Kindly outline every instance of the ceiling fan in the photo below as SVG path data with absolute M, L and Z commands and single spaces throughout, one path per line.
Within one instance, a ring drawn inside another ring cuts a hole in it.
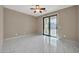
M 35 8 L 29 8 L 34 11 L 34 13 L 38 12 L 42 13 L 45 9 L 46 8 L 41 8 L 40 5 L 36 5 Z

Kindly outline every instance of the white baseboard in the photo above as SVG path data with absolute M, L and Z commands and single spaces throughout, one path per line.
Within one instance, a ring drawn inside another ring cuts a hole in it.
M 30 34 L 26 35 L 28 34 L 22 34 L 24 35 L 20 35 L 13 37 L 7 38 L 4 40 L 9 40 L 17 38 L 26 37 L 32 36 L 35 35 L 39 35 L 37 34 Z
M 24 35 L 20 35 L 18 36 L 7 38 L 4 40 L 8 40 L 18 38 L 26 36 Z

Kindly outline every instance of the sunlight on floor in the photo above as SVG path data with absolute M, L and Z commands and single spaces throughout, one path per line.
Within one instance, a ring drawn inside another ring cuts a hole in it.
M 4 41 L 3 50 L 4 53 L 74 53 L 72 52 L 77 53 L 79 52 L 79 43 L 75 41 L 67 40 L 62 39 L 62 40 L 57 38 L 51 37 L 40 35 L 34 35 L 36 36 L 31 36 L 27 37 L 27 36 L 22 37 L 18 38 L 20 37 L 16 38 L 7 40 Z

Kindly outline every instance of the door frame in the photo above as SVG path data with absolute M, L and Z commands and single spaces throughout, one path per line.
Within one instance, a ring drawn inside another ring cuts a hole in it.
M 50 24 L 51 26 L 50 21 L 50 17 L 55 16 L 57 17 L 57 14 L 52 15 L 43 17 L 43 35 L 50 36 L 51 36 L 50 33 Z M 49 18 L 49 35 L 45 34 L 44 33 L 44 18 Z M 52 37 L 54 37 L 53 35 Z

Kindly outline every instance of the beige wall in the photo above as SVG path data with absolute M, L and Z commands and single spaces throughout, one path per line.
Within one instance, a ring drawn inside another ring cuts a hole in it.
M 35 17 L 20 13 L 21 12 L 18 12 L 4 8 L 4 37 L 6 38 L 15 37 L 17 33 L 19 35 L 17 36 L 25 34 L 27 34 L 25 35 L 35 33 L 42 34 L 43 30 L 43 20 L 42 20 L 44 16 L 47 16 L 57 14 L 58 16 L 57 20 L 59 28 L 59 34 L 61 38 L 64 38 L 64 35 L 66 35 L 65 39 L 66 37 L 66 39 L 70 39 L 74 40 L 79 39 L 79 16 L 78 18 L 79 14 L 79 7 L 78 6 L 75 6 L 71 7 L 59 10 L 59 11 L 54 12 L 41 16 L 37 18 L 35 18 Z
M 3 40 L 3 8 L 4 7 L 0 6 L 0 53 L 1 51 Z
M 4 8 L 4 37 L 6 38 L 15 37 L 17 33 L 19 37 L 19 35 L 20 35 L 27 34 L 25 35 L 31 34 L 35 34 L 36 32 L 36 21 L 37 19 L 35 17 L 24 14 L 22 14 L 22 13 L 11 10 Z
M 77 17 L 78 18 L 77 25 L 78 26 L 77 30 L 78 36 L 77 34 L 78 40 L 79 42 L 79 6 L 77 6 L 77 14 L 78 12 Z
M 43 22 L 43 17 L 46 16 L 56 14 L 58 15 L 57 22 L 58 20 L 58 24 L 59 30 L 58 28 L 59 32 L 58 30 L 60 38 L 62 38 L 63 40 L 63 38 L 67 39 L 76 40 L 77 38 L 77 7 L 75 6 L 72 7 L 66 8 L 52 13 L 50 13 L 46 15 L 44 15 L 40 17 L 38 17 L 38 33 L 42 34 L 43 30 L 41 29 L 43 29 L 42 25 L 43 27 L 43 23 L 42 20 Z M 66 35 L 66 37 L 63 36 Z
M 75 7 L 67 8 L 60 11 L 60 15 L 61 23 L 61 31 L 62 29 L 61 33 L 62 31 L 61 37 L 65 37 L 62 35 L 66 35 L 66 39 L 77 40 L 77 12 L 76 5 Z

